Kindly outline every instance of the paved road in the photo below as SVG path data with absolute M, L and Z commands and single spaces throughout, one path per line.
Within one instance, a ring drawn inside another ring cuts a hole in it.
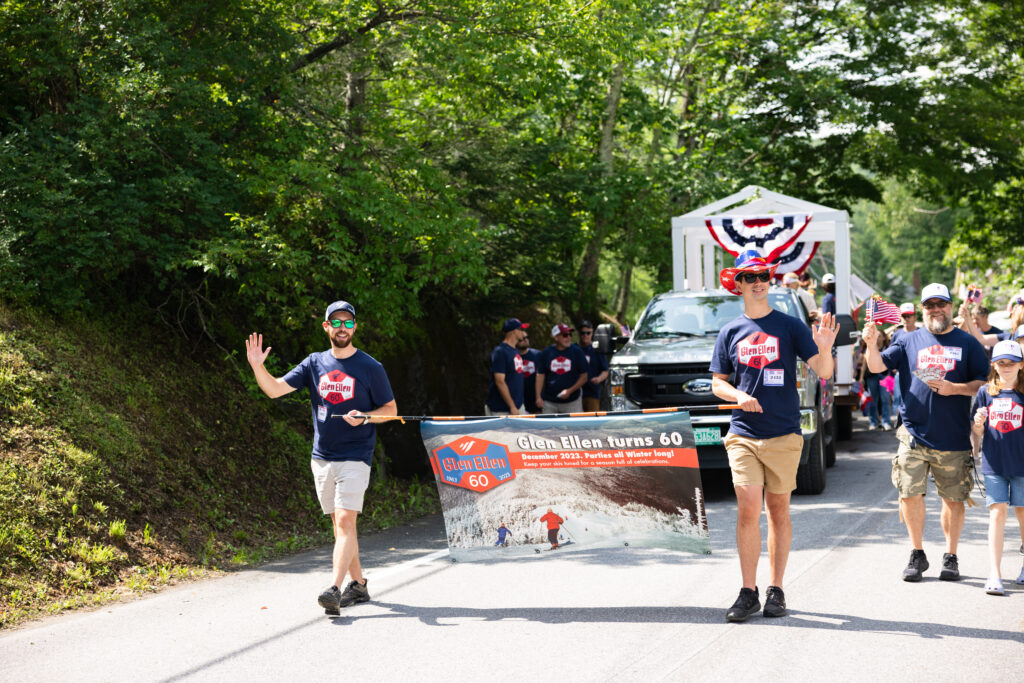
M 326 619 L 314 602 L 325 581 L 330 552 L 325 549 L 222 578 L 178 587 L 142 600 L 56 617 L 0 636 L 0 681 L 263 681 L 303 675 L 318 680 L 547 680 L 576 681 L 752 679 L 776 675 L 791 680 L 869 680 L 934 677 L 943 680 L 1015 680 L 1024 668 L 1024 586 L 1012 585 L 1004 598 L 985 595 L 987 513 L 970 509 L 960 553 L 963 581 L 939 582 L 936 568 L 943 552 L 936 496 L 929 495 L 926 549 L 934 567 L 920 584 L 907 584 L 898 578 L 910 552 L 887 473 L 895 440 L 891 433 L 865 432 L 860 422 L 854 440 L 846 443 L 823 496 L 794 498 L 794 544 L 785 585 L 791 615 L 777 620 L 754 617 L 745 624 L 727 624 L 723 615 L 739 589 L 738 565 L 733 544 L 735 506 L 726 481 L 706 481 L 713 554 L 709 557 L 662 551 L 628 549 L 542 555 L 513 562 L 453 563 L 446 557 L 443 524 L 438 517 L 361 541 L 374 601 L 347 609 L 340 618 Z M 1015 527 L 1009 527 L 1003 571 L 1015 577 L 1020 565 Z M 762 591 L 767 579 L 766 562 L 758 569 Z

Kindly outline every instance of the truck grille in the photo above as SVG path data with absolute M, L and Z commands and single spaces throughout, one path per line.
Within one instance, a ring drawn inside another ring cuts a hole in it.
M 716 404 L 722 402 L 710 392 L 712 375 L 707 364 L 692 363 L 688 364 L 658 365 L 639 365 L 639 374 L 626 377 L 625 392 L 629 399 L 644 407 L 685 406 L 703 406 Z

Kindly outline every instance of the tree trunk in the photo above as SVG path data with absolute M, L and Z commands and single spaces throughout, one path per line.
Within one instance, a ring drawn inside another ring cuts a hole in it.
M 604 212 L 598 209 L 593 216 L 594 234 L 586 246 L 577 279 L 578 285 L 576 301 L 572 307 L 577 316 L 594 316 L 597 312 L 597 295 L 599 275 L 598 269 L 604 241 L 611 222 L 610 217 Z M 624 65 L 620 62 L 614 68 L 608 90 L 599 146 L 599 161 L 602 168 L 602 177 L 609 180 L 614 174 L 614 131 L 624 78 Z

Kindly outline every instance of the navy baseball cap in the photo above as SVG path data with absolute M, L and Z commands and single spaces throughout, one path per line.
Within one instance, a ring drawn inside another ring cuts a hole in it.
M 335 312 L 340 310 L 348 312 L 352 315 L 353 319 L 356 317 L 355 307 L 347 301 L 340 300 L 332 303 L 327 307 L 324 319 L 325 321 L 329 320 L 331 315 Z
M 510 318 L 503 323 L 502 330 L 503 333 L 507 333 L 514 330 L 521 329 L 529 329 L 529 324 L 521 322 L 518 318 Z

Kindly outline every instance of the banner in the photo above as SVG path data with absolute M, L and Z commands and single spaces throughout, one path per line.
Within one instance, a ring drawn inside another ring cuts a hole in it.
M 662 414 L 541 419 L 503 418 L 455 422 L 422 421 L 421 432 L 439 490 L 451 556 L 457 560 L 479 560 L 608 547 L 654 547 L 710 554 L 710 545 L 694 436 L 688 412 Z
M 812 215 L 779 215 L 774 214 L 761 217 L 746 216 L 728 217 L 728 216 L 705 219 L 705 223 L 716 242 L 731 255 L 737 256 L 744 251 L 756 248 L 768 261 L 773 262 L 786 252 L 804 231 L 812 219 Z

